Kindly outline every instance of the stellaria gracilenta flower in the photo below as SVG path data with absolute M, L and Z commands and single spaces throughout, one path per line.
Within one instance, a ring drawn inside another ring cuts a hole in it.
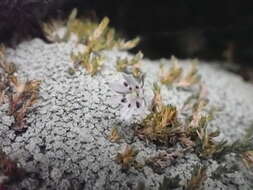
M 146 105 L 144 95 L 144 91 L 143 87 L 144 83 L 144 75 L 142 75 L 139 80 L 133 77 L 133 76 L 128 74 L 122 73 L 123 79 L 122 81 L 116 81 L 110 84 L 111 89 L 115 91 L 115 92 L 119 94 L 113 99 L 114 103 L 118 103 L 121 105 L 121 109 L 120 113 L 122 121 L 123 120 L 129 120 L 133 115 L 137 115 L 142 114 Z

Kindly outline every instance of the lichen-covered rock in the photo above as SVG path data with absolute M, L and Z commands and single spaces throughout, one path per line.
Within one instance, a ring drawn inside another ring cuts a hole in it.
M 22 167 L 28 171 L 37 173 L 37 177 L 31 176 L 23 180 L 19 185 L 13 185 L 13 189 L 57 189 L 61 190 L 66 189 L 76 190 L 87 189 L 109 189 L 118 190 L 136 189 L 140 182 L 144 182 L 147 189 L 157 189 L 165 176 L 171 178 L 179 174 L 181 186 L 191 178 L 191 173 L 195 164 L 202 164 L 206 163 L 193 153 L 188 153 L 177 159 L 175 163 L 167 167 L 160 174 L 147 165 L 140 169 L 131 167 L 127 170 L 122 170 L 120 165 L 115 162 L 115 157 L 128 143 L 139 151 L 137 158 L 138 162 L 143 163 L 148 158 L 165 149 L 150 143 L 144 142 L 134 136 L 134 130 L 132 126 L 119 120 L 119 109 L 110 103 L 110 97 L 115 94 L 108 86 L 109 82 L 120 80 L 122 76 L 115 68 L 116 57 L 132 56 L 125 52 L 111 51 L 101 52 L 105 58 L 103 68 L 101 72 L 92 77 L 81 68 L 73 74 L 68 73 L 69 68 L 73 67 L 70 55 L 75 47 L 72 43 L 46 44 L 38 39 L 33 41 L 23 43 L 14 50 L 8 49 L 8 59 L 14 61 L 18 68 L 18 74 L 24 79 L 32 79 L 41 80 L 40 97 L 32 112 L 28 114 L 27 121 L 28 128 L 26 132 L 17 135 L 9 128 L 14 118 L 7 115 L 7 104 L 0 106 L 0 137 L 1 147 L 12 158 L 18 160 Z M 253 86 L 242 81 L 239 77 L 224 71 L 218 67 L 205 64 L 200 64 L 198 69 L 209 92 L 209 105 L 219 108 L 219 110 L 210 124 L 210 129 L 221 129 L 221 137 L 231 142 L 245 135 L 245 130 L 253 123 Z M 219 178 L 213 178 L 213 174 L 220 165 L 214 160 L 210 160 L 207 172 L 208 177 L 204 185 L 206 189 L 252 189 L 253 183 L 252 173 L 246 173 L 244 169 L 227 174 Z M 141 69 L 146 74 L 145 83 L 146 96 L 149 101 L 152 97 L 152 85 L 158 78 L 159 64 L 166 61 L 169 66 L 170 61 L 164 60 L 154 61 L 144 60 Z M 162 95 L 164 102 L 180 107 L 193 92 L 162 86 Z M 113 143 L 106 139 L 113 127 L 118 127 L 123 137 L 118 143 Z M 227 158 L 226 164 L 228 168 L 234 163 L 233 158 Z M 189 61 L 182 61 L 182 67 Z M 174 148 L 180 150 L 180 146 Z

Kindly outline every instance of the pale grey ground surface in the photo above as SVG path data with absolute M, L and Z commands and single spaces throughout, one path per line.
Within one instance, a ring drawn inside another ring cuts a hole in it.
M 109 82 L 121 78 L 121 75 L 113 69 L 117 56 L 125 57 L 129 54 L 115 51 L 103 52 L 106 58 L 104 62 L 105 66 L 102 72 L 92 77 L 83 70 L 77 71 L 72 77 L 67 71 L 71 64 L 70 54 L 74 47 L 70 44 L 44 44 L 40 39 L 21 44 L 16 50 L 8 50 L 9 59 L 15 62 L 18 67 L 19 75 L 26 79 L 42 79 L 40 98 L 33 111 L 28 115 L 27 122 L 29 126 L 27 131 L 21 135 L 16 136 L 9 128 L 13 119 L 5 114 L 8 108 L 7 104 L 0 107 L 0 141 L 4 151 L 19 162 L 25 169 L 38 173 L 40 178 L 28 178 L 12 189 L 56 189 L 61 190 L 108 189 L 135 189 L 137 183 L 142 181 L 151 189 L 157 189 L 164 176 L 171 177 L 179 174 L 182 185 L 190 178 L 193 165 L 202 164 L 197 156 L 193 154 L 188 154 L 177 160 L 176 164 L 165 169 L 162 175 L 154 172 L 150 167 L 146 166 L 141 171 L 131 168 L 126 172 L 121 171 L 121 166 L 115 163 L 114 157 L 127 143 L 133 145 L 139 150 L 138 161 L 143 162 L 147 158 L 158 153 L 161 149 L 152 144 L 147 144 L 134 136 L 132 127 L 122 123 L 118 120 L 119 116 L 118 108 L 111 105 L 109 100 L 113 93 L 108 86 Z M 243 82 L 240 78 L 212 66 L 200 64 L 199 69 L 209 92 L 210 105 L 218 107 L 220 111 L 210 125 L 211 129 L 219 128 L 222 133 L 221 137 L 231 142 L 243 136 L 245 130 L 253 123 L 253 87 Z M 218 180 L 211 178 L 211 174 L 218 166 L 217 161 L 206 161 L 210 166 L 208 172 L 209 177 L 205 184 L 205 189 L 253 189 L 252 174 L 243 171 L 227 174 Z M 181 90 L 174 88 L 167 90 L 167 87 L 162 87 L 162 94 L 165 102 L 180 107 L 183 103 L 193 92 Z M 145 60 L 142 69 L 147 75 L 145 82 L 148 100 L 152 97 L 151 87 L 157 76 L 159 69 L 158 63 Z M 111 130 L 116 125 L 124 136 L 120 143 L 111 143 L 106 138 Z M 232 156 L 226 163 L 228 168 L 233 163 Z

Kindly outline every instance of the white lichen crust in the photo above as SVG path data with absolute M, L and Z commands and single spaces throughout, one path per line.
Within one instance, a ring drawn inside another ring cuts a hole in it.
M 187 154 L 177 160 L 175 164 L 164 169 L 163 174 L 155 173 L 148 165 L 141 169 L 130 168 L 126 171 L 122 171 L 120 166 L 114 160 L 116 155 L 126 144 L 130 144 L 138 150 L 137 160 L 142 163 L 148 158 L 158 153 L 160 148 L 152 143 L 148 144 L 134 136 L 133 126 L 120 121 L 120 113 L 118 107 L 110 104 L 110 98 L 115 94 L 109 87 L 110 82 L 122 79 L 122 75 L 115 69 L 117 57 L 131 56 L 124 52 L 110 51 L 102 52 L 105 59 L 102 71 L 91 77 L 82 67 L 72 75 L 67 70 L 73 66 L 70 55 L 74 47 L 72 43 L 46 44 L 37 39 L 20 44 L 16 50 L 8 50 L 8 59 L 16 63 L 19 75 L 25 79 L 34 79 L 42 81 L 38 102 L 34 106 L 33 111 L 28 114 L 27 121 L 28 128 L 26 132 L 17 135 L 9 128 L 14 119 L 6 114 L 9 107 L 5 104 L 0 106 L 0 137 L 1 147 L 12 158 L 18 160 L 22 167 L 28 171 L 37 173 L 39 177 L 30 176 L 11 189 L 32 189 L 82 190 L 101 189 L 126 190 L 135 189 L 139 182 L 144 182 L 149 189 L 157 189 L 165 176 L 172 177 L 179 175 L 183 185 L 189 179 L 194 165 L 202 163 L 196 154 Z M 221 137 L 231 142 L 243 136 L 245 129 L 251 125 L 253 120 L 253 89 L 252 85 L 247 84 L 238 77 L 207 64 L 199 64 L 199 71 L 209 92 L 210 105 L 218 107 L 219 110 L 210 124 L 210 128 L 217 128 L 221 130 Z M 237 172 L 227 175 L 225 181 L 210 178 L 211 173 L 220 165 L 215 161 L 210 161 L 210 166 L 207 173 L 209 177 L 205 182 L 205 189 L 252 189 L 252 176 L 245 177 L 243 172 Z M 154 61 L 144 60 L 142 70 L 146 75 L 144 85 L 147 99 L 152 99 L 152 83 L 158 80 L 159 64 L 165 60 Z M 162 96 L 165 102 L 180 107 L 189 96 L 195 92 L 162 86 Z M 117 127 L 123 136 L 119 143 L 111 143 L 107 138 L 113 127 Z M 187 62 L 183 61 L 182 66 Z

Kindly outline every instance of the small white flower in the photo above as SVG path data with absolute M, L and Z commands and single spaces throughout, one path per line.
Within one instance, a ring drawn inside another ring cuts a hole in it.
M 119 82 L 114 82 L 110 84 L 111 89 L 112 89 L 117 93 L 119 94 L 114 100 L 121 104 L 121 112 L 120 110 L 122 120 L 128 120 L 134 115 L 143 113 L 144 109 L 146 105 L 144 97 L 144 91 L 143 87 L 144 83 L 144 77 L 143 75 L 139 81 L 132 76 L 124 73 L 122 73 L 124 80 Z

